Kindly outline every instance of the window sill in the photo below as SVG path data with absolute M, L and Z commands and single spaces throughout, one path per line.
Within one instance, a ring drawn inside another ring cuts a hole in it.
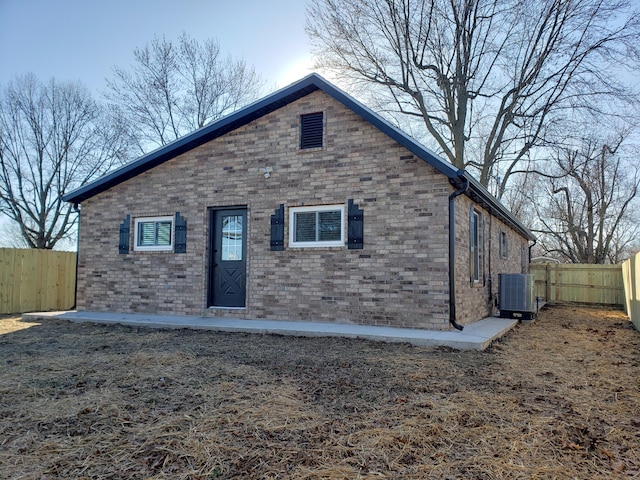
M 337 249 L 346 247 L 346 243 L 341 243 L 323 244 L 317 243 L 319 244 L 308 244 L 304 245 L 296 244 L 289 244 L 289 249 L 315 249 L 322 248 L 333 249 Z
M 166 254 L 167 253 L 174 253 L 174 249 L 172 248 L 170 249 L 136 249 L 133 250 L 129 253 L 139 254 L 162 253 Z
M 236 310 L 234 311 L 243 310 L 247 310 L 247 307 L 235 307 L 215 306 L 209 306 L 208 305 L 207 310 Z
M 326 146 L 321 146 L 323 147 L 302 148 L 298 148 L 298 149 L 297 153 L 302 154 L 317 152 L 321 152 L 326 150 Z

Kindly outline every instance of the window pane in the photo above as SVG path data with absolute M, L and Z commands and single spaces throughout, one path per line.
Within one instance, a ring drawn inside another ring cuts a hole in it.
M 172 222 L 157 222 L 157 239 L 156 246 L 171 246 L 171 230 Z
M 473 257 L 473 280 L 479 280 L 479 221 L 478 215 L 474 212 L 472 215 L 471 236 Z
M 500 232 L 500 255 L 504 257 L 508 256 L 507 255 L 507 240 L 506 233 L 504 232 Z
M 340 241 L 341 237 L 341 215 L 340 211 L 326 211 L 318 213 L 319 228 L 318 229 L 319 236 L 318 241 Z
M 171 217 L 148 217 L 143 219 L 137 219 L 135 223 L 135 244 L 134 249 L 139 250 L 146 250 L 150 251 L 161 250 L 171 250 L 173 239 L 173 228 L 174 224 Z
M 243 254 L 243 229 L 242 216 L 231 215 L 231 216 L 222 216 L 222 245 L 221 260 L 226 261 L 235 261 L 242 260 Z
M 295 242 L 312 242 L 316 241 L 316 212 L 307 212 L 303 213 L 295 213 Z
M 138 246 L 154 246 L 155 242 L 155 222 L 140 222 L 138 225 Z

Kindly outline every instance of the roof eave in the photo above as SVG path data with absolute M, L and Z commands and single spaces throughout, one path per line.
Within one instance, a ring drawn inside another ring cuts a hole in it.
M 496 198 L 487 191 L 485 187 L 481 184 L 470 174 L 465 170 L 459 170 L 457 177 L 450 180 L 453 186 L 460 187 L 465 181 L 469 182 L 469 188 L 466 193 L 467 196 L 495 215 L 530 241 L 536 241 L 536 236 Z
M 319 88 L 323 91 L 348 108 L 391 138 L 406 148 L 421 159 L 435 168 L 450 179 L 455 178 L 458 174 L 458 170 L 439 156 L 409 136 L 401 130 L 395 127 L 376 113 L 355 99 L 331 84 L 319 77 L 323 83 Z
M 304 96 L 318 89 L 313 75 L 309 75 L 298 82 L 275 92 L 225 117 L 140 157 L 140 158 L 64 195 L 62 199 L 67 202 L 79 203 L 120 183 L 136 176 L 162 163 L 242 126 Z

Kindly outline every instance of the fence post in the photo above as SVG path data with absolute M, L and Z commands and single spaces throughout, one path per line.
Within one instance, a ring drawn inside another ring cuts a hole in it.
M 550 303 L 552 302 L 551 297 L 550 273 L 549 270 L 550 265 L 546 264 L 545 267 L 545 298 L 546 302 Z

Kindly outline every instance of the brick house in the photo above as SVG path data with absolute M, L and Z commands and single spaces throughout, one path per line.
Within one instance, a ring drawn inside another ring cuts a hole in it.
M 153 152 L 65 196 L 64 200 L 81 205 L 79 248 L 77 310 L 353 323 L 447 330 L 482 318 L 494 312 L 498 273 L 525 273 L 528 268 L 529 241 L 535 240 L 530 231 L 466 172 L 456 169 L 318 75 L 312 74 L 296 83 Z

